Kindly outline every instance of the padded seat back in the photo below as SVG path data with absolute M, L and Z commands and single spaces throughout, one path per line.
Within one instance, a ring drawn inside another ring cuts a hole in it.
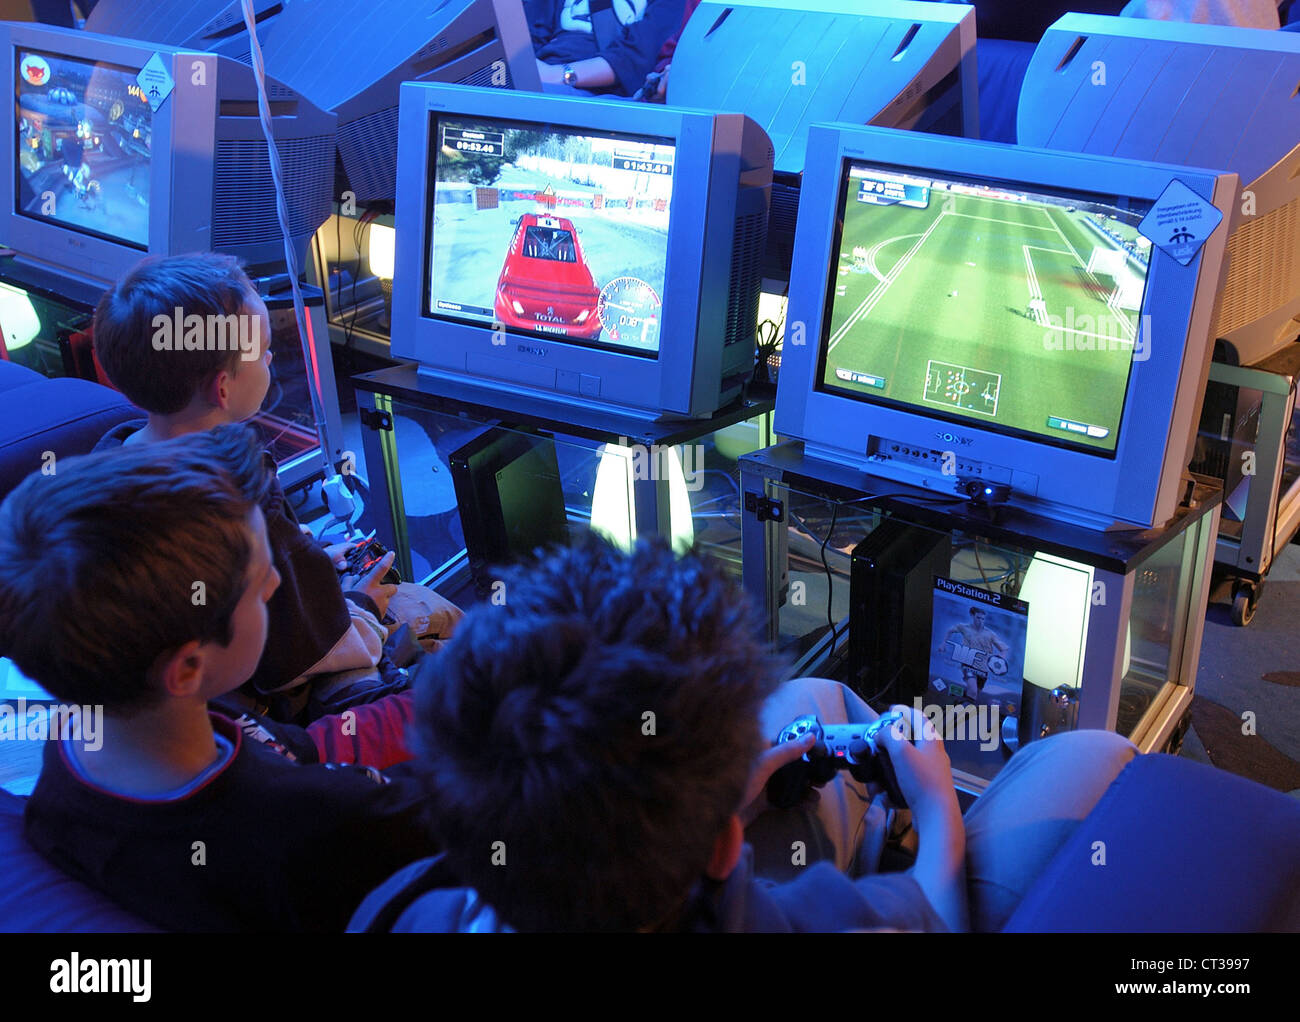
M 87 453 L 109 429 L 121 422 L 144 416 L 118 392 L 87 380 L 68 378 L 47 379 L 24 367 L 0 360 L 0 501 L 28 475 L 49 463 L 48 451 L 57 459 Z
M 1137 756 L 1121 773 L 1031 888 L 1006 926 L 1006 932 L 1292 932 L 1300 930 L 1300 801 L 1222 770 L 1175 756 L 1153 754 Z
M 157 932 L 155 928 L 132 915 L 102 895 L 64 873 L 41 857 L 27 842 L 23 835 L 23 807 L 26 801 L 0 788 L 0 860 L 5 866 L 5 881 L 0 886 L 0 932 L 58 933 Z

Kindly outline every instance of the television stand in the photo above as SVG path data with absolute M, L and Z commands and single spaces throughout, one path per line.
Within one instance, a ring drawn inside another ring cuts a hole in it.
M 1224 483 L 1224 506 L 1215 552 L 1215 564 L 1232 584 L 1232 620 L 1240 627 L 1251 622 L 1273 561 L 1300 531 L 1300 431 L 1297 427 L 1296 391 L 1300 370 L 1300 342 L 1294 342 L 1263 361 L 1247 367 L 1212 361 L 1193 468 Z
M 736 448 L 747 450 L 770 443 L 771 398 L 739 399 L 709 418 L 653 421 L 611 408 L 563 406 L 526 394 L 486 388 L 420 372 L 415 364 L 407 364 L 353 376 L 366 466 L 372 480 L 365 528 L 375 528 L 380 542 L 395 551 L 401 576 L 454 592 L 467 581 L 474 554 L 464 546 L 482 534 L 482 521 L 464 523 L 452 479 L 458 464 L 469 457 L 466 447 L 489 430 L 496 438 L 518 432 L 520 449 L 531 448 L 539 437 L 552 443 L 570 529 L 602 521 L 633 535 L 679 539 L 686 532 L 738 565 L 737 524 L 737 482 L 727 482 L 728 495 L 717 499 L 702 493 L 706 474 L 711 483 L 735 472 Z M 538 482 L 538 511 L 548 513 L 555 488 L 549 470 Z M 518 477 L 509 484 L 513 501 L 521 500 Z M 681 466 L 683 478 L 673 482 L 672 458 Z M 610 464 L 616 456 L 626 458 L 626 465 Z
M 993 725 L 1012 715 L 1033 725 L 1019 730 L 1019 742 L 1073 727 L 1114 730 L 1131 738 L 1143 752 L 1175 747 L 1193 696 L 1223 493 L 1215 479 L 1196 479 L 1191 506 L 1181 507 L 1163 529 L 1101 533 L 1006 505 L 995 519 L 966 504 L 940 503 L 940 495 L 807 455 L 801 442 L 791 441 L 740 458 L 744 504 L 743 539 L 744 588 L 760 608 L 765 634 L 792 664 L 791 677 L 814 674 L 843 680 L 879 709 L 894 702 L 958 711 L 989 732 L 947 742 L 958 786 L 972 794 L 984 790 L 1017 742 L 997 741 Z M 985 620 L 1011 651 L 983 647 L 977 640 Z M 983 603 L 988 609 L 973 632 L 974 612 Z

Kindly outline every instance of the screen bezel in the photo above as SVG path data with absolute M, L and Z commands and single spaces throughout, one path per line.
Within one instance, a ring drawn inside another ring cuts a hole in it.
M 1235 175 L 1217 171 L 825 122 L 810 129 L 808 166 L 803 179 L 790 294 L 789 323 L 802 332 L 807 343 L 785 343 L 774 427 L 780 436 L 804 441 L 807 453 L 855 467 L 859 471 L 950 494 L 958 493 L 959 476 L 940 475 L 936 468 L 912 467 L 891 456 L 890 441 L 924 451 L 953 451 L 959 464 L 978 464 L 1006 475 L 1013 503 L 1094 528 L 1148 526 L 1168 520 L 1177 502 L 1178 483 L 1193 449 L 1197 416 L 1212 351 L 1212 323 L 1215 300 L 1223 276 L 1225 247 L 1238 182 Z M 1128 389 L 1142 399 L 1126 401 L 1114 459 L 993 432 L 977 421 L 954 426 L 928 415 L 862 402 L 816 389 L 819 339 L 841 162 L 844 157 L 905 167 L 938 167 L 945 174 L 1034 182 L 1037 190 L 1074 189 L 1155 202 L 1175 178 L 1217 209 L 1221 220 L 1186 266 L 1153 246 L 1142 315 L 1147 358 L 1135 362 Z
M 854 167 L 902 176 L 924 177 L 952 184 L 997 187 L 1047 198 L 1109 205 L 1119 208 L 1124 201 L 1141 208 L 1135 211 L 1145 215 L 1152 205 L 1151 201 L 1128 196 L 1059 188 L 1048 194 L 1042 191 L 1042 185 L 1014 179 L 939 171 L 928 167 L 901 166 L 846 156 L 841 161 L 841 171 L 821 318 L 821 328 L 817 343 L 816 389 L 821 392 L 869 404 L 875 404 L 952 423 L 958 427 L 973 426 L 1029 442 L 1044 444 L 1112 460 L 1119 449 L 1121 431 L 1129 398 L 1135 363 L 1131 357 L 1110 447 L 1082 444 L 1067 438 L 955 413 L 893 398 L 874 395 L 836 386 L 826 381 L 826 365 L 829 359 L 828 341 L 837 277 L 830 271 L 830 264 L 841 249 L 849 188 L 849 176 Z M 1138 324 L 1140 330 L 1150 282 L 1149 266 L 1144 282 Z
M 153 115 L 150 175 L 151 211 L 147 252 L 153 254 L 209 250 L 211 239 L 214 131 L 219 95 L 225 87 L 218 79 L 218 57 L 212 54 L 97 35 L 93 33 L 31 23 L 0 23 L 0 51 L 37 50 L 74 58 L 142 68 L 156 53 L 176 82 L 172 93 Z M 14 158 L 0 159 L 0 201 L 4 201 L 4 242 L 16 251 L 18 261 L 61 275 L 69 281 L 100 290 L 119 278 L 141 259 L 139 248 L 89 235 L 59 224 L 33 219 L 15 212 Z M 17 139 L 16 103 L 8 103 L 2 116 L 10 146 Z M 17 59 L 11 51 L 10 73 L 16 73 Z
M 420 314 L 422 320 L 493 330 L 495 323 L 448 313 L 437 313 L 432 310 L 432 271 L 438 159 L 440 148 L 440 120 L 477 121 L 550 132 L 576 134 L 588 137 L 672 146 L 674 152 L 671 191 L 673 198 L 669 216 L 668 236 L 665 240 L 663 280 L 665 293 L 670 276 L 672 225 L 678 187 L 679 140 L 666 136 L 652 136 L 609 129 L 597 129 L 570 124 L 511 119 L 478 114 L 463 114 L 447 111 L 429 110 L 427 145 L 423 259 Z M 660 294 L 659 338 L 655 350 L 650 350 L 561 334 L 501 325 L 503 332 L 511 336 L 564 344 L 652 361 L 659 360 L 669 316 L 664 294 Z
M 599 416 L 611 411 L 640 420 L 702 417 L 717 411 L 725 382 L 735 376 L 735 349 L 717 343 L 726 329 L 736 215 L 741 202 L 754 207 L 770 173 L 770 144 L 753 123 L 739 115 L 646 104 L 613 104 L 597 98 L 514 92 L 427 82 L 404 82 L 399 112 L 396 257 L 393 296 L 392 355 L 416 362 L 423 377 L 460 382 L 493 396 Z M 497 336 L 489 327 L 433 320 L 422 316 L 426 193 L 429 178 L 427 136 L 430 111 L 546 123 L 562 123 L 675 139 L 677 178 L 691 186 L 677 189 L 667 265 L 658 359 L 652 360 L 617 351 L 582 347 L 565 339 Z M 752 358 L 752 346 L 740 346 Z
M 145 237 L 142 243 L 125 237 L 96 230 L 53 217 L 38 216 L 20 208 L 20 192 L 23 180 L 19 159 L 18 144 L 19 95 L 22 54 L 33 54 L 43 58 L 74 62 L 93 70 L 101 68 L 130 75 L 138 75 L 143 67 L 119 64 L 95 58 L 48 51 L 15 44 L 12 49 L 13 60 L 14 114 L 13 127 L 14 163 L 11 201 L 14 214 L 37 223 L 48 224 L 60 229 L 70 230 L 110 244 L 126 246 L 142 254 L 148 252 L 154 214 L 152 187 L 146 221 Z M 154 118 L 156 111 L 150 109 L 150 127 L 151 151 L 146 165 L 151 187 L 155 153 L 152 144 L 155 131 Z

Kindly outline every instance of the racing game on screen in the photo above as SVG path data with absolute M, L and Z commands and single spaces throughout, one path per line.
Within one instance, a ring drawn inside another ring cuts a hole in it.
M 512 332 L 563 337 L 579 343 L 652 356 L 658 353 L 673 178 L 675 146 L 663 139 L 593 133 L 587 130 L 493 120 L 446 117 L 436 120 L 432 134 L 434 178 L 427 307 L 429 315 L 479 323 Z
M 1115 451 L 1132 362 L 1143 355 L 1140 316 L 1152 247 L 1136 228 L 1150 205 L 1102 199 L 1033 194 L 1008 185 L 931 178 L 850 161 L 843 181 L 842 218 L 832 261 L 822 351 L 822 388 L 952 419 L 977 420 L 996 430 L 1105 454 Z
M 137 72 L 128 68 L 19 49 L 16 53 L 17 194 L 15 209 L 26 215 L 143 249 L 148 247 L 152 115 L 150 105 L 136 79 Z

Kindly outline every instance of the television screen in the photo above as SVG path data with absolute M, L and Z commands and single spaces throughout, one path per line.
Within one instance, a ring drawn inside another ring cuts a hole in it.
M 145 250 L 148 244 L 152 110 L 137 80 L 138 69 L 21 48 L 15 49 L 17 146 L 16 209 L 22 214 Z
M 846 159 L 839 206 L 823 323 L 818 379 L 821 389 L 954 421 L 974 418 L 997 431 L 1103 455 L 1114 455 L 1132 364 L 1148 356 L 1140 320 L 1152 244 L 1137 230 L 1150 202 L 1078 193 L 1040 194 L 1005 183 L 949 178 Z
M 432 203 L 427 260 L 425 310 L 429 316 L 482 324 L 504 331 L 539 336 L 560 335 L 576 343 L 654 357 L 659 348 L 676 145 L 667 139 L 511 121 L 444 117 L 431 123 Z

